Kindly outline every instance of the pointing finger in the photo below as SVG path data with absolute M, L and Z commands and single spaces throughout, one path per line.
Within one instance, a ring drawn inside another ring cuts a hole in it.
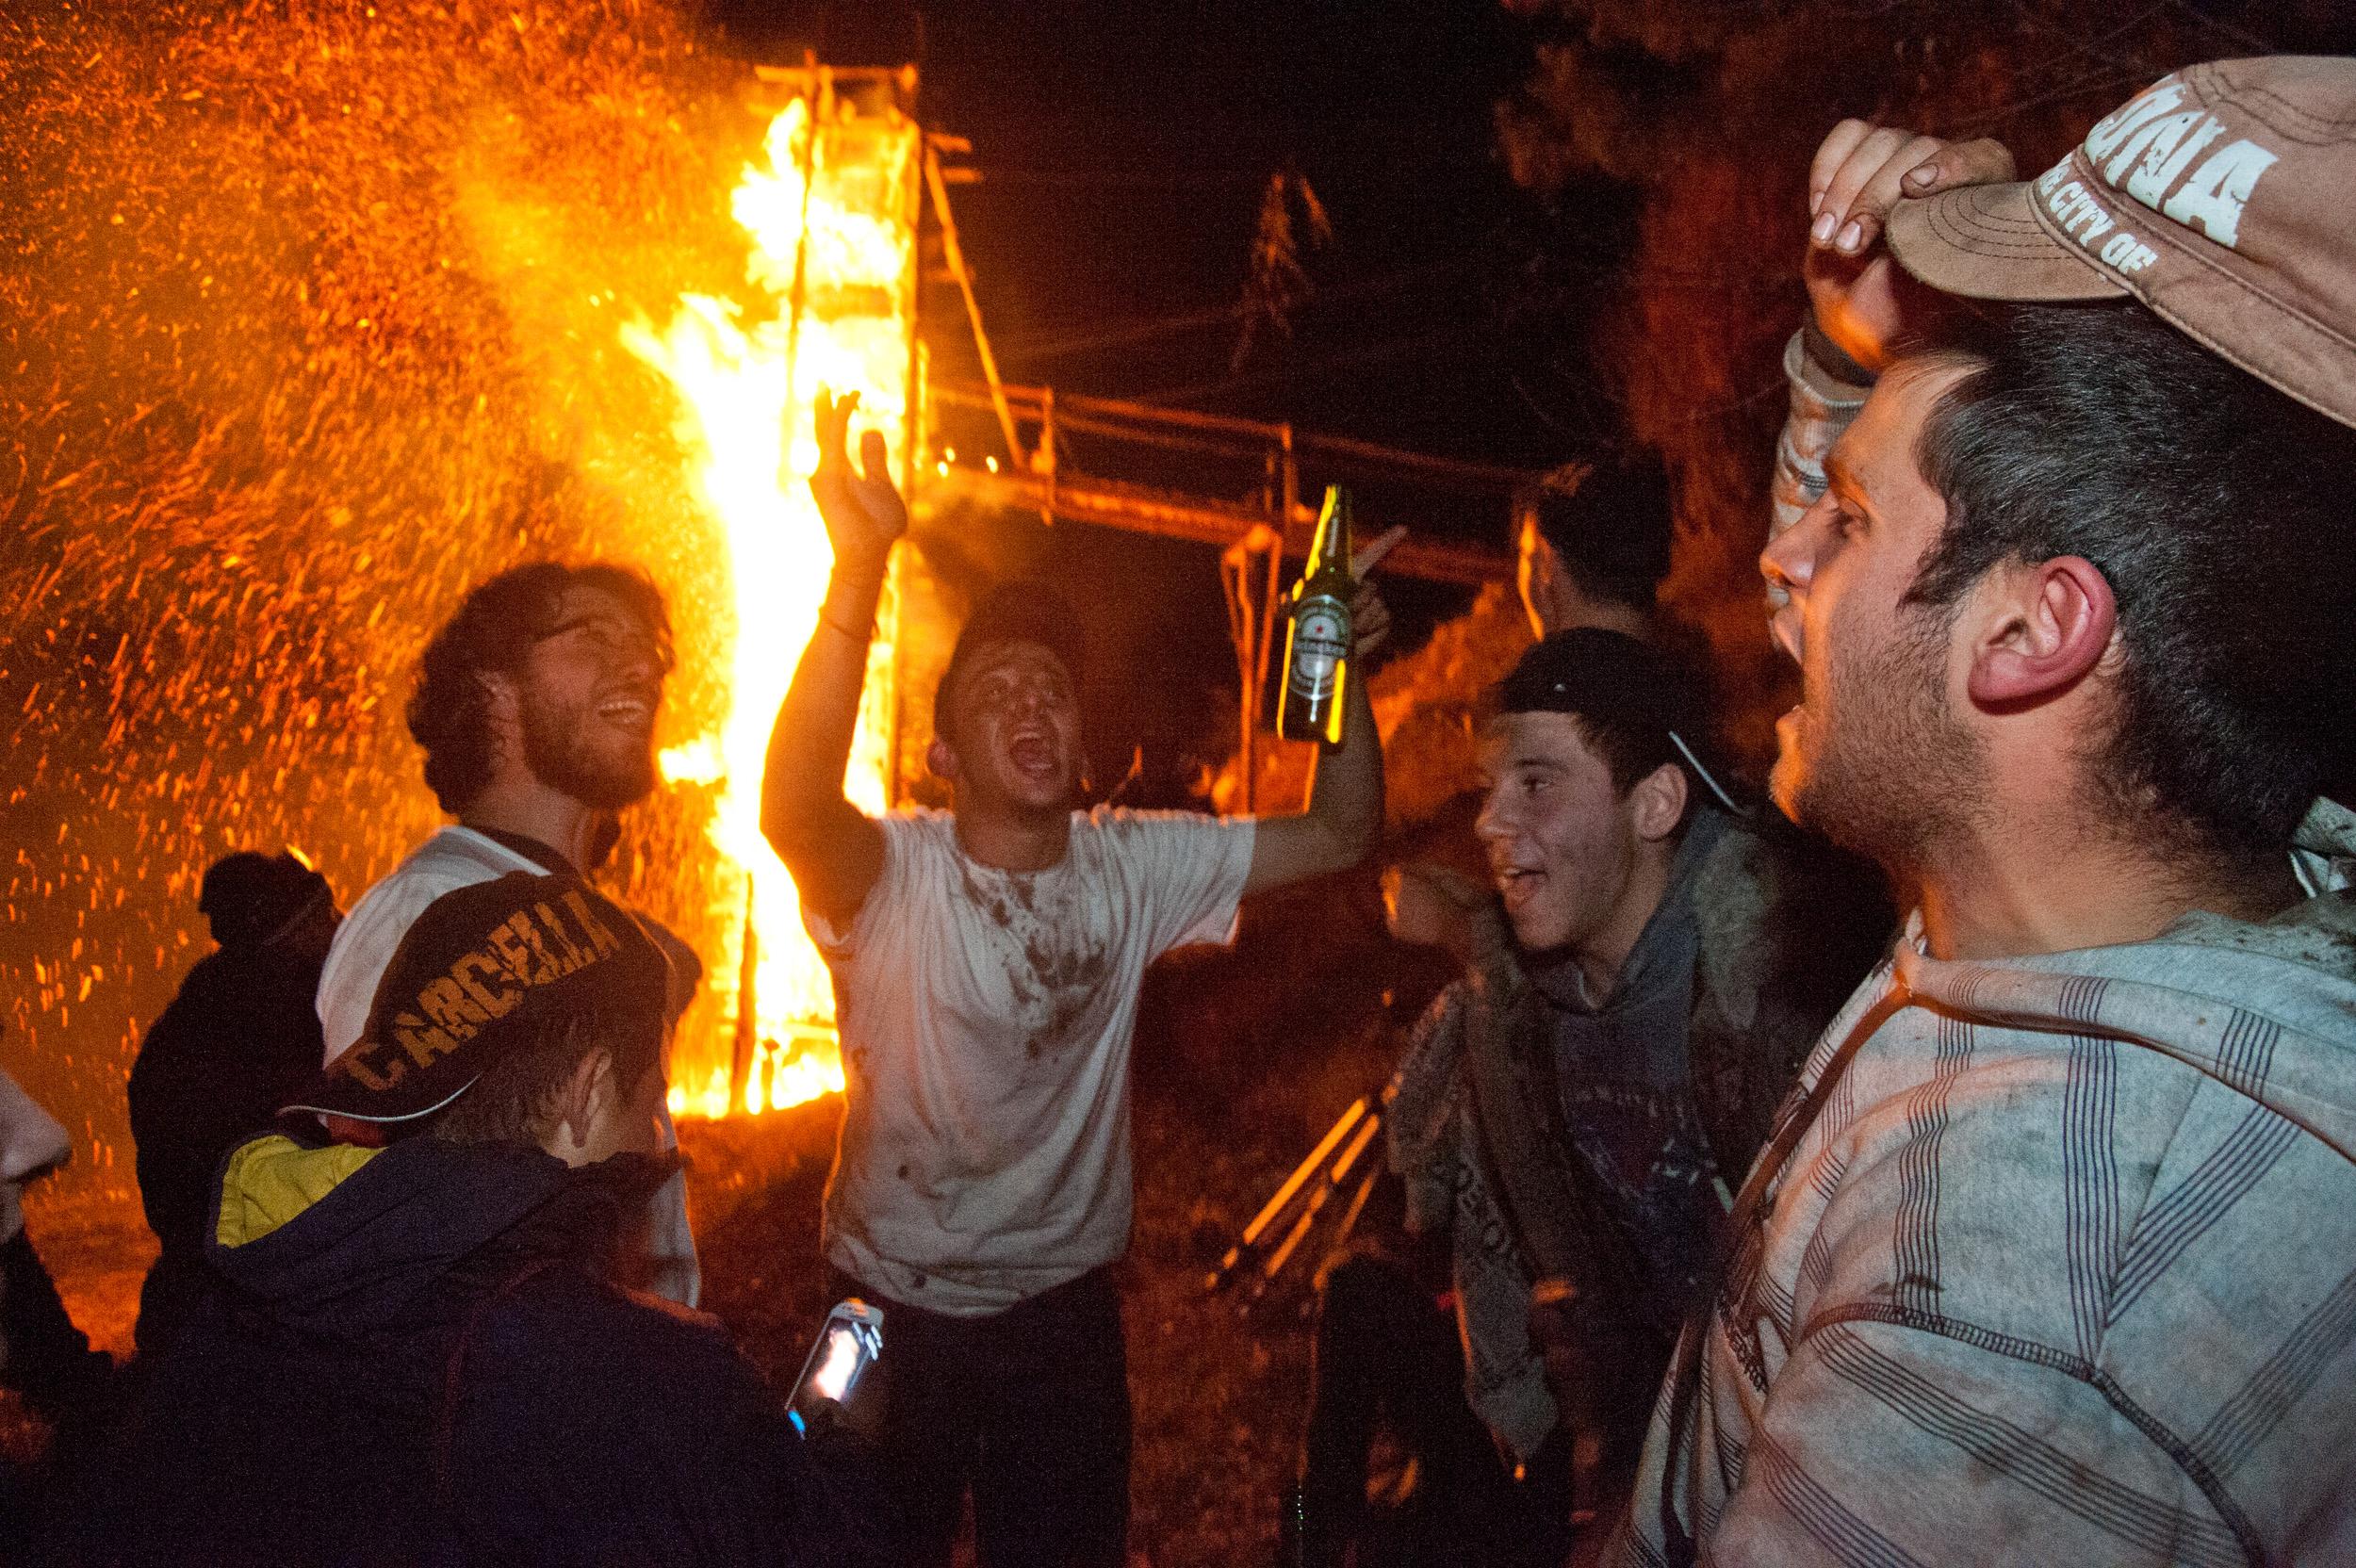
M 1372 572 L 1392 550 L 1406 538 L 1408 530 L 1402 525 L 1396 525 L 1355 552 L 1351 561 L 1352 577 L 1363 579 Z

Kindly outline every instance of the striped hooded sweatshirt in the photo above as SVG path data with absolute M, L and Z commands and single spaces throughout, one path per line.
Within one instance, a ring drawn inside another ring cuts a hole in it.
M 2218 1564 L 2356 1561 L 2356 901 L 2329 890 L 2262 924 L 2193 913 L 2147 942 L 1990 962 L 1936 962 L 1908 932 L 1816 1046 L 1740 1207 L 1733 1255 L 1708 1323 L 1688 1332 L 1649 1432 L 1635 1501 L 1609 1554 L 1618 1562 L 1857 1563 Z M 2320 802 L 2300 833 L 2311 857 L 2356 854 L 2356 816 Z

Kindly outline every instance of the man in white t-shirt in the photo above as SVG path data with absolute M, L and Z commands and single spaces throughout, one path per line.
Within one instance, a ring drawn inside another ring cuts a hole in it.
M 381 976 L 402 937 L 420 913 L 448 891 L 512 874 L 584 874 L 610 852 L 615 811 L 646 796 L 657 781 L 652 727 L 673 656 L 667 613 L 660 590 L 636 568 L 609 562 L 575 565 L 542 562 L 515 567 L 475 586 L 428 645 L 405 718 L 425 755 L 425 780 L 457 823 L 435 833 L 362 897 L 338 929 L 322 971 L 318 998 L 327 1062 L 359 1039 Z M 656 1198 L 634 1282 L 688 1306 L 699 1298 L 699 1270 L 686 1210 L 683 1173 L 675 1172 Z M 641 915 L 670 964 L 668 1016 L 674 1023 L 693 993 L 701 967 L 685 942 Z M 366 1141 L 369 1129 L 347 1123 L 336 1131 L 350 1141 Z
M 764 779 L 763 829 L 796 878 L 809 925 L 833 967 L 848 1082 L 844 1129 L 826 1207 L 826 1253 L 849 1288 L 885 1306 L 884 1443 L 918 1542 L 914 1560 L 946 1563 L 969 1483 L 984 1567 L 1124 1561 L 1131 1425 L 1119 1304 L 1108 1268 L 1126 1251 L 1131 1225 L 1130 1051 L 1143 970 L 1171 946 L 1230 938 L 1242 895 L 1352 867 L 1372 848 L 1383 820 L 1382 755 L 1362 681 L 1350 681 L 1344 744 L 1320 758 L 1305 813 L 1268 821 L 1073 808 L 1082 772 L 1076 620 L 1052 591 L 1033 584 L 999 590 L 969 618 L 937 694 L 930 766 L 953 787 L 954 809 L 865 817 L 842 792 L 878 593 L 906 514 L 873 432 L 855 470 L 845 449 L 854 400 L 819 398 L 821 465 L 811 483 L 835 549 L 830 589 L 777 722 Z M 1355 612 L 1360 656 L 1388 629 L 1381 599 L 1362 586 Z M 1371 544 L 1354 565 L 1361 579 L 1398 540 L 1396 532 Z

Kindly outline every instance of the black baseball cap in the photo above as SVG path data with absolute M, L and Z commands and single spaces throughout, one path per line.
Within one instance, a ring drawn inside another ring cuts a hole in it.
M 1529 648 L 1497 689 L 1494 704 L 1497 713 L 1555 712 L 1619 727 L 1660 732 L 1685 767 L 1730 810 L 1741 810 L 1704 760 L 1711 729 L 1708 700 L 1701 680 L 1684 661 L 1655 645 L 1615 630 L 1581 626 L 1554 632 Z
M 633 916 L 573 875 L 515 873 L 444 893 L 411 923 L 380 981 L 363 1034 L 301 1099 L 284 1107 L 380 1124 L 414 1123 L 439 1112 L 469 1088 L 502 1050 L 532 1027 L 576 1011 L 612 1019 L 642 1014 L 648 1028 L 663 1028 L 672 975 L 663 951 Z

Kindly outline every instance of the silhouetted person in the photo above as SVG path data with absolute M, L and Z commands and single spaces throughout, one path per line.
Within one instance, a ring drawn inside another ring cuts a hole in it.
M 127 1095 L 142 1205 L 162 1250 L 144 1284 L 135 1340 L 141 1354 L 153 1355 L 167 1342 L 206 1279 L 202 1248 L 215 1171 L 231 1146 L 267 1126 L 278 1108 L 316 1076 L 322 1049 L 320 1026 L 313 1005 L 319 972 L 341 916 L 327 880 L 292 851 L 271 856 L 242 850 L 217 860 L 205 874 L 198 902 L 219 948 L 192 967 L 173 1000 L 149 1029 L 130 1075 Z

